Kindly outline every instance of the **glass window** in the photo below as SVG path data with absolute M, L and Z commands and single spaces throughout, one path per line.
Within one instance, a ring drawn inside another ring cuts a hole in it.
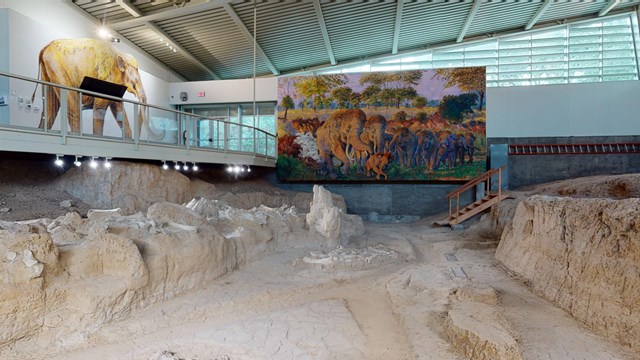
M 487 87 L 535 85 L 569 83 L 633 80 L 638 80 L 638 70 L 637 55 L 640 47 L 634 43 L 640 39 L 637 19 L 634 12 L 559 26 L 551 29 L 530 31 L 523 34 L 506 35 L 452 47 L 428 50 L 403 57 L 396 55 L 392 58 L 382 59 L 344 68 L 333 68 L 315 73 L 357 72 L 458 67 L 469 66 L 487 66 Z
M 254 116 L 253 103 L 246 104 L 202 105 L 184 107 L 180 110 L 195 114 L 197 141 L 191 141 L 192 146 L 222 150 L 246 152 L 263 154 L 272 153 L 267 148 L 269 141 L 275 143 L 276 123 L 275 103 L 256 103 L 257 116 Z M 254 128 L 264 130 L 257 132 Z

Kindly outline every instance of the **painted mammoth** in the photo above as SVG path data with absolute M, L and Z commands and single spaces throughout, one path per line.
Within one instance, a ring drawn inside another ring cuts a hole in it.
M 333 156 L 342 162 L 341 170 L 342 174 L 347 174 L 353 159 L 348 156 L 351 148 L 356 151 L 360 151 L 372 153 L 371 147 L 360 139 L 366 117 L 365 113 L 359 109 L 349 109 L 347 110 L 336 110 L 331 115 L 318 129 L 316 133 L 319 153 L 323 172 L 328 170 L 332 177 L 334 176 L 333 161 Z
M 456 155 L 456 145 L 457 135 L 447 131 L 443 131 L 438 134 L 439 144 L 439 158 L 437 162 L 433 165 L 433 171 L 437 171 L 440 166 L 444 164 L 448 169 L 452 169 L 455 165 Z
M 417 138 L 408 128 L 404 127 L 398 130 L 393 136 L 392 140 L 387 144 L 389 151 L 398 162 L 401 165 L 405 167 L 413 167 L 415 149 L 417 144 Z
M 39 77 L 45 81 L 75 88 L 79 88 L 85 75 L 94 78 L 126 86 L 128 91 L 136 97 L 139 102 L 146 104 L 147 100 L 138 69 L 137 61 L 130 54 L 124 54 L 113 48 L 109 42 L 92 39 L 62 39 L 52 41 L 41 50 L 39 56 Z M 93 109 L 93 134 L 102 136 L 106 109 L 110 110 L 127 138 L 131 138 L 131 128 L 122 102 L 88 96 L 84 95 L 82 99 L 82 109 Z M 51 88 L 50 91 L 43 91 L 46 107 L 43 111 L 39 127 L 43 128 L 46 120 L 48 128 L 51 128 L 60 109 L 60 102 L 61 96 L 59 88 Z M 67 104 L 69 124 L 72 132 L 80 132 L 81 114 L 78 110 L 78 93 L 70 90 L 67 95 Z M 138 135 L 144 123 L 150 135 L 158 140 L 164 137 L 164 131 L 155 134 L 150 128 L 145 118 L 143 110 L 141 108 L 139 112 Z
M 381 153 L 384 149 L 384 136 L 387 124 L 386 119 L 380 115 L 372 115 L 367 118 L 364 124 L 363 130 L 360 136 L 362 142 L 372 147 L 374 153 Z M 355 155 L 358 166 L 358 170 L 363 171 L 368 157 L 373 154 L 362 151 L 356 151 Z
M 416 147 L 414 155 L 414 163 L 419 167 L 425 166 L 427 173 L 431 171 L 433 165 L 437 159 L 439 142 L 436 136 L 432 131 L 426 130 L 420 130 L 416 132 Z

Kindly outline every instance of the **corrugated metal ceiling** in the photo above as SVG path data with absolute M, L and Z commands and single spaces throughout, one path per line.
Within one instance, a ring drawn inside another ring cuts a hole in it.
M 505 32 L 524 31 L 525 26 L 535 18 L 537 27 L 582 17 L 597 17 L 602 10 L 612 7 L 609 14 L 630 9 L 639 4 L 640 0 L 621 0 L 614 4 L 607 0 L 576 1 L 552 0 L 551 6 L 545 7 L 545 0 L 442 0 L 404 1 L 399 7 L 397 1 L 376 1 L 287 0 L 283 1 L 256 1 L 258 51 L 256 71 L 258 76 L 293 72 L 329 64 L 334 57 L 338 64 L 392 53 L 394 46 L 394 31 L 399 27 L 396 47 L 400 51 L 418 50 L 441 44 L 454 43 L 460 35 L 465 39 Z M 192 81 L 251 77 L 253 73 L 253 1 L 233 0 L 69 0 L 76 6 L 116 30 L 119 34 L 186 79 Z M 177 48 L 176 53 L 168 47 L 167 43 Z M 473 7 L 476 1 L 480 2 L 479 7 Z

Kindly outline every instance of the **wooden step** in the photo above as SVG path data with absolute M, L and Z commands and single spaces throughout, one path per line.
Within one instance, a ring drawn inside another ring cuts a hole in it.
M 503 195 L 499 196 L 496 194 L 491 194 L 475 202 L 462 209 L 459 214 L 453 214 L 449 219 L 449 225 L 453 225 L 458 224 L 463 221 L 489 208 L 495 204 L 499 202 L 508 197 L 507 195 Z

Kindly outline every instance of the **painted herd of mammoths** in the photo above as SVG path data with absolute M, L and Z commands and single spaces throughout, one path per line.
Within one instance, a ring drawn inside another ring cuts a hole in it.
M 476 136 L 468 124 L 455 126 L 455 131 L 446 129 L 442 126 L 434 128 L 428 121 L 421 122 L 413 121 L 417 126 L 403 126 L 396 121 L 387 121 L 382 115 L 372 115 L 368 117 L 361 109 L 344 109 L 335 111 L 323 122 L 317 119 L 295 119 L 290 122 L 293 131 L 299 135 L 311 133 L 317 143 L 317 171 L 321 174 L 328 174 L 332 178 L 349 175 L 354 172 L 370 177 L 375 175 L 378 180 L 387 178 L 385 168 L 394 163 L 403 168 L 422 169 L 422 172 L 429 173 L 473 163 L 477 149 Z M 334 167 L 334 158 L 341 163 L 337 173 Z M 483 122 L 472 122 L 472 125 L 484 126 Z M 432 116 L 438 117 L 439 113 Z

